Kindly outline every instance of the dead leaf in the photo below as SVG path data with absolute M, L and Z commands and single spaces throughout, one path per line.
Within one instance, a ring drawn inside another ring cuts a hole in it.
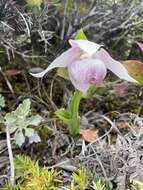
M 139 127 L 138 127 L 133 124 L 128 124 L 128 126 L 131 130 L 133 134 L 134 136 L 135 134 L 135 136 L 139 134 L 140 130 Z
M 5 133 L 6 126 L 4 124 L 0 123 L 0 133 L 4 133 L 3 132 Z
M 130 128 L 132 132 L 135 136 L 139 134 L 140 128 L 135 125 L 131 123 L 125 122 L 119 122 L 115 125 L 120 129 L 126 129 Z
M 97 139 L 98 138 L 98 134 L 99 130 L 97 129 L 80 129 L 80 134 L 82 138 L 83 139 L 88 142 L 91 142 Z
M 123 129 L 128 128 L 127 123 L 125 122 L 117 122 L 116 125 L 119 129 Z
M 129 74 L 142 85 L 143 85 L 143 63 L 137 60 L 125 60 L 127 61 L 122 61 L 122 63 L 128 71 Z
M 127 126 L 125 122 L 119 122 L 115 124 L 117 125 L 116 126 L 120 129 L 121 129 L 127 128 Z
M 122 97 L 125 95 L 126 87 L 124 84 L 116 84 L 112 86 L 114 87 L 113 88 L 117 96 Z

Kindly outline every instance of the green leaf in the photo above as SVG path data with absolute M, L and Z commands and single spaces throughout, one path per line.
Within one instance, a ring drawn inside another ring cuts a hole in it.
M 9 126 L 10 132 L 11 133 L 12 133 L 16 132 L 14 137 L 15 139 L 15 143 L 20 147 L 22 146 L 25 141 L 25 138 L 28 137 L 30 143 L 35 142 L 40 142 L 41 139 L 40 138 L 36 132 L 32 128 L 28 128 L 29 125 L 38 126 L 41 122 L 43 120 L 42 117 L 37 114 L 37 115 L 29 117 L 27 117 L 30 111 L 30 105 L 31 103 L 29 99 L 26 99 L 19 105 L 15 111 L 8 113 L 5 115 L 4 120 L 5 124 Z M 25 132 L 23 135 L 23 131 Z
M 0 123 L 4 123 L 5 121 L 3 116 L 1 114 L 0 116 Z
M 75 37 L 75 40 L 87 40 L 87 38 L 82 28 L 78 31 L 78 32 Z
M 24 137 L 23 132 L 19 132 L 15 134 L 15 142 L 20 148 L 22 146 L 25 141 L 25 135 Z
M 70 135 L 75 136 L 79 133 L 80 125 L 80 118 L 78 114 L 78 112 L 80 101 L 82 97 L 82 92 L 81 92 L 77 90 L 76 90 L 71 100 L 71 101 L 68 111 L 67 111 L 63 108 L 60 109 L 55 112 L 56 116 L 60 118 L 64 123 L 68 125 Z
M 43 119 L 40 115 L 36 114 L 38 115 L 32 116 L 31 117 L 27 119 L 28 125 L 37 126 L 43 121 Z
M 33 136 L 29 137 L 29 144 L 41 142 L 41 140 L 38 134 L 34 131 L 34 132 Z
M 27 0 L 27 3 L 30 8 L 36 7 L 40 8 L 41 4 L 42 4 L 42 0 Z
M 60 118 L 64 123 L 68 125 L 70 135 L 75 136 L 79 133 L 80 125 L 80 117 L 78 116 L 78 112 L 80 101 L 82 97 L 82 92 L 81 92 L 77 90 L 76 90 L 72 98 L 68 111 L 67 111 L 63 108 L 60 109 L 55 112 L 56 116 Z
M 30 111 L 30 107 L 31 103 L 29 99 L 27 99 L 23 101 L 17 108 L 14 112 L 14 113 L 17 117 L 24 118 L 28 115 Z
M 9 112 L 11 113 L 7 113 L 4 118 L 5 118 L 6 122 L 6 124 L 10 125 L 14 123 L 16 123 L 17 118 L 16 117 L 14 114 L 14 112 Z
M 25 131 L 25 136 L 30 137 L 34 135 L 34 129 L 30 128 L 26 128 Z
M 71 117 L 71 113 L 70 112 L 65 110 L 66 109 L 63 108 L 59 109 L 55 112 L 56 116 L 60 118 L 64 123 L 69 124 Z
M 0 94 L 0 107 L 4 107 L 5 105 L 5 101 L 4 97 Z
M 17 125 L 13 123 L 14 124 L 10 124 L 9 127 L 10 134 L 14 133 L 18 128 L 18 126 Z
M 10 134 L 14 133 L 18 128 L 17 119 L 15 115 L 14 116 L 14 112 L 10 112 L 12 113 L 7 113 L 4 118 L 5 120 L 6 125 L 8 125 L 9 126 Z

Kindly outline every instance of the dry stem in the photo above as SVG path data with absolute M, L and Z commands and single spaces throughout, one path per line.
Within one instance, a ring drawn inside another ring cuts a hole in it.
M 7 124 L 6 129 L 7 144 L 9 157 L 10 165 L 10 181 L 13 186 L 15 183 L 15 173 L 14 162 L 12 150 L 10 138 L 9 126 Z

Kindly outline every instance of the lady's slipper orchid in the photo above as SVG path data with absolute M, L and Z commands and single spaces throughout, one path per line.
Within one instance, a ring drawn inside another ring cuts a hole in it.
M 108 53 L 108 52 L 99 45 L 90 41 L 86 40 L 69 40 L 71 47 L 70 49 L 66 51 L 58 57 L 49 65 L 47 69 L 40 73 L 36 73 L 36 74 L 32 73 L 30 74 L 36 77 L 42 77 L 48 72 L 53 69 L 57 67 L 67 67 L 70 79 L 74 86 L 79 90 L 83 92 L 86 92 L 90 86 L 90 85 L 95 84 L 95 85 L 100 83 L 105 77 L 107 72 L 107 69 L 111 70 L 112 72 L 120 78 L 131 82 L 138 82 L 130 76 L 124 66 L 119 62 L 113 59 Z

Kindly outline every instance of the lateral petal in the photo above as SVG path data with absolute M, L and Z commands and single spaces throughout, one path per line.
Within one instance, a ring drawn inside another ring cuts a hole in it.
M 43 71 L 39 73 L 29 73 L 33 76 L 39 78 L 43 77 L 46 73 L 55 68 L 60 67 L 67 67 L 67 65 L 76 60 L 80 57 L 82 52 L 81 49 L 80 49 L 77 47 L 73 47 L 63 53 L 58 57 Z
M 107 68 L 108 69 L 110 70 L 116 75 L 120 78 L 126 80 L 130 82 L 136 82 L 137 84 L 137 81 L 131 77 L 128 73 L 128 72 L 124 66 L 118 61 L 117 61 L 110 56 L 107 51 L 102 48 L 100 50 L 96 52 L 93 56 L 93 58 L 102 60 Z

